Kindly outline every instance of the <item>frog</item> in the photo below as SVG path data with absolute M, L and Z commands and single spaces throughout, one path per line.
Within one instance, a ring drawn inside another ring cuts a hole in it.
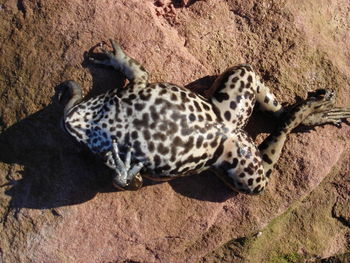
M 62 121 L 64 130 L 79 143 L 84 145 L 106 165 L 113 173 L 112 184 L 122 190 L 136 190 L 143 186 L 143 178 L 159 181 L 165 181 L 193 174 L 197 174 L 209 169 L 234 191 L 249 194 L 259 194 L 265 189 L 280 156 L 288 134 L 299 125 L 314 127 L 318 125 L 333 124 L 338 125 L 344 120 L 350 117 L 350 108 L 334 107 L 336 95 L 332 90 L 321 89 L 288 111 L 278 100 L 250 64 L 242 64 L 228 68 L 214 80 L 211 89 L 215 91 L 211 97 L 207 98 L 181 86 L 167 82 L 149 83 L 149 74 L 141 64 L 126 54 L 118 43 L 110 39 L 109 51 L 106 47 L 108 43 L 102 42 L 96 46 L 101 56 L 88 55 L 89 62 L 95 65 L 109 67 L 123 74 L 128 81 L 127 87 L 118 87 L 91 98 L 83 98 L 81 86 L 73 80 L 62 82 L 59 100 L 64 106 Z M 260 110 L 274 115 L 278 123 L 277 128 L 258 146 L 244 129 L 257 103 Z

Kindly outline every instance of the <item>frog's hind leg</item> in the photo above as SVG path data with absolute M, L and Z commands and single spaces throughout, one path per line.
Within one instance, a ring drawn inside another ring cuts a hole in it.
M 112 40 L 110 40 L 113 50 L 112 52 L 108 51 L 103 48 L 103 41 L 99 46 L 106 57 L 106 59 L 100 60 L 94 58 L 90 56 L 89 59 L 93 63 L 101 65 L 110 66 L 124 74 L 127 79 L 134 84 L 139 85 L 146 86 L 148 83 L 148 73 L 143 66 L 138 63 L 137 61 L 125 54 L 125 53 L 119 45 Z
M 334 91 L 324 91 L 324 95 L 317 98 L 313 97 L 308 99 L 299 106 L 295 108 L 289 113 L 287 115 L 285 120 L 274 133 L 267 137 L 261 145 L 259 145 L 259 149 L 262 156 L 264 172 L 267 179 L 270 177 L 273 168 L 279 158 L 287 136 L 290 132 L 300 124 L 309 125 L 320 125 L 328 123 L 338 124 L 343 119 L 350 117 L 350 109 L 346 108 L 333 108 L 335 97 Z
M 246 64 L 242 64 L 228 69 L 216 79 L 212 87 L 215 91 L 211 102 L 216 106 L 220 115 L 224 122 L 233 124 L 237 127 L 243 127 L 247 122 L 253 110 L 256 100 L 259 104 L 261 109 L 267 111 L 274 113 L 278 117 L 283 110 L 281 105 L 277 100 L 268 87 L 264 85 L 257 74 L 256 74 L 251 66 Z
M 260 111 L 266 111 L 272 113 L 274 116 L 279 117 L 284 111 L 284 110 L 274 94 L 270 91 L 270 88 L 263 83 L 259 76 L 256 76 L 256 79 L 255 92 Z
M 323 124 L 326 122 L 337 122 L 337 120 L 350 117 L 350 109 L 333 108 L 334 100 L 334 93 L 327 91 L 322 97 L 310 98 L 290 112 L 277 130 L 273 133 L 257 148 L 248 136 L 244 132 L 231 139 L 226 140 L 223 149 L 226 149 L 214 165 L 216 174 L 230 187 L 237 191 L 250 194 L 258 194 L 266 187 L 274 167 L 280 156 L 284 144 L 288 134 L 299 125 L 305 122 L 309 122 L 313 121 L 312 124 Z M 325 117 L 317 118 L 320 116 L 327 116 Z

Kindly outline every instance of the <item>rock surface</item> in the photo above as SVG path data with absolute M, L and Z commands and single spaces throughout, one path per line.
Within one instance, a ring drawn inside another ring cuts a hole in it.
M 62 109 L 54 103 L 55 86 L 69 78 L 82 83 L 85 93 L 96 94 L 125 83 L 121 76 L 110 70 L 93 67 L 84 60 L 84 53 L 100 41 L 113 38 L 121 44 L 128 54 L 140 61 L 151 74 L 152 81 L 174 82 L 210 96 L 210 85 L 216 75 L 228 67 L 242 62 L 252 64 L 281 101 L 292 103 L 295 96 L 305 97 L 307 92 L 320 88 L 334 88 L 338 95 L 337 105 L 350 105 L 349 85 L 350 79 L 350 17 L 350 2 L 346 0 L 271 1 L 243 0 L 164 1 L 110 0 L 15 1 L 1 0 L 0 5 L 0 56 L 0 176 L 1 192 L 0 259 L 5 262 L 231 262 L 235 259 L 244 262 L 296 262 L 333 256 L 350 250 L 349 212 L 350 172 L 350 126 L 344 125 L 340 128 L 326 126 L 291 134 L 267 190 L 260 196 L 235 195 L 210 173 L 157 184 L 150 182 L 138 192 L 118 192 L 110 186 L 111 178 L 106 168 L 61 132 L 59 125 Z M 259 143 L 269 130 L 259 116 L 248 126 Z M 237 246 L 239 240 L 250 240 Z

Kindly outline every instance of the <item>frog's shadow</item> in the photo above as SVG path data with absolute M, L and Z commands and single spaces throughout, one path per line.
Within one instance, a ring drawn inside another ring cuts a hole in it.
M 11 197 L 9 209 L 32 208 L 41 209 L 58 207 L 67 205 L 71 205 L 84 202 L 93 198 L 99 190 L 107 184 L 109 177 L 97 176 L 100 173 L 109 175 L 105 167 L 101 164 L 88 152 L 79 148 L 74 141 L 61 131 L 60 126 L 61 111 L 55 104 L 50 105 L 15 124 L 9 128 L 0 135 L 0 161 L 9 164 L 15 164 L 8 171 L 6 178 L 2 178 L 1 182 L 8 182 L 1 186 L 6 187 L 5 194 Z
M 53 102 L 45 108 L 22 120 L 10 127 L 0 135 L 0 161 L 9 164 L 20 164 L 23 168 L 13 166 L 3 182 L 7 179 L 8 183 L 2 186 L 9 188 L 4 192 L 11 197 L 9 208 L 13 209 L 28 208 L 44 209 L 77 204 L 90 200 L 99 192 L 111 192 L 118 194 L 117 190 L 111 185 L 111 172 L 104 164 L 62 131 L 60 127 L 62 112 L 62 107 Z M 208 171 L 201 174 L 176 179 L 168 182 L 175 191 L 191 198 L 214 202 L 221 202 L 234 196 L 234 192 L 229 189 L 215 176 Z M 88 95 L 94 95 L 116 87 L 116 83 L 122 85 L 124 79 L 113 71 L 104 70 L 94 67 L 88 67 L 92 74 L 93 84 L 92 90 Z M 190 83 L 187 87 L 205 96 L 216 76 L 208 76 Z M 146 179 L 143 187 L 149 187 L 160 182 L 153 182 Z M 257 134 L 261 131 L 255 127 L 251 130 Z

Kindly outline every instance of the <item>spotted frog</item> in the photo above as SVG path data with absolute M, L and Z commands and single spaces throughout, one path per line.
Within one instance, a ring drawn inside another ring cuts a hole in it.
M 261 110 L 270 112 L 277 117 L 281 116 L 285 111 L 270 90 L 261 80 L 250 65 L 244 64 L 229 68 L 216 79 L 213 85 L 214 95 L 209 99 L 177 85 L 168 83 L 149 83 L 147 71 L 136 61 L 127 55 L 118 44 L 111 40 L 112 51 L 106 51 L 104 43 L 99 46 L 104 59 L 89 58 L 92 63 L 112 67 L 125 75 L 129 82 L 125 88 L 119 87 L 93 98 L 83 100 L 80 86 L 74 81 L 63 82 L 60 99 L 65 94 L 69 95 L 64 111 L 63 122 L 65 130 L 79 142 L 87 146 L 94 154 L 98 155 L 113 172 L 113 184 L 120 189 L 138 189 L 142 184 L 142 178 L 146 177 L 156 180 L 166 180 L 203 171 L 210 168 L 233 190 L 249 194 L 259 194 L 266 186 L 276 163 L 288 134 L 296 127 L 301 124 L 312 126 L 328 123 L 338 124 L 344 119 L 350 117 L 350 109 L 334 107 L 335 93 L 324 89 L 284 115 L 277 130 L 270 135 L 261 145 L 257 146 L 243 129 L 252 113 L 254 105 L 258 102 Z

